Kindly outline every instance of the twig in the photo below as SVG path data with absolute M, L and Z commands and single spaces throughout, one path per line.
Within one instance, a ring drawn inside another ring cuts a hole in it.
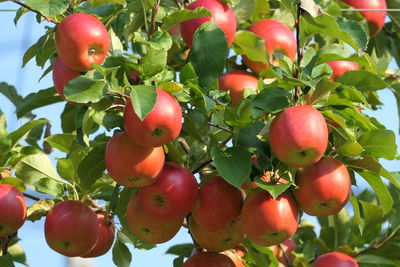
M 187 153 L 191 152 L 190 151 L 190 147 L 187 143 L 185 139 L 181 137 L 177 138 L 176 140 L 182 147 L 185 151 Z
M 398 235 L 400 235 L 400 226 L 397 226 L 394 231 L 390 234 L 384 238 L 380 241 L 362 250 L 357 253 L 356 253 L 355 257 L 365 253 L 371 250 L 380 248 L 382 246 L 392 238 Z
M 39 15 L 45 19 L 46 21 L 51 22 L 56 24 L 60 23 L 56 21 L 48 17 L 47 17 L 40 12 L 40 11 L 32 9 L 32 8 L 25 4 L 17 0 L 10 0 L 10 1 L 15 3 L 35 13 Z
M 38 201 L 41 199 L 39 198 L 34 196 L 28 193 L 23 192 L 22 194 L 24 194 L 22 195 L 33 200 Z
M 302 51 L 300 45 L 300 19 L 302 11 L 301 6 L 301 1 L 298 1 L 297 11 L 296 22 L 295 20 L 296 34 L 297 53 L 298 69 L 295 74 L 296 78 L 299 78 L 300 74 L 300 65 L 302 58 Z M 295 92 L 294 99 L 296 103 L 299 98 L 300 98 L 300 93 L 301 89 L 300 86 L 296 86 L 295 88 Z
M 289 257 L 286 252 L 283 248 L 281 244 L 278 245 L 280 250 L 282 251 L 286 264 L 287 267 L 292 267 L 292 265 L 290 261 Z
M 208 123 L 209 126 L 217 128 L 232 134 L 233 133 L 230 129 L 214 124 L 213 124 L 209 122 Z
M 154 32 L 155 32 L 156 16 L 157 15 L 160 3 L 161 0 L 157 0 L 156 4 L 155 5 L 152 9 L 152 14 L 150 27 L 147 32 L 149 39 L 151 39 Z
M 123 93 L 118 92 L 113 90 L 114 89 L 109 88 L 108 91 L 108 92 L 119 95 L 125 98 L 130 99 L 132 98 L 130 96 Z
M 199 172 L 206 166 L 212 162 L 212 159 L 211 159 L 209 160 L 208 160 L 204 162 L 198 167 L 194 170 L 191 172 L 194 174 Z
M 6 255 L 8 252 L 8 246 L 10 242 L 13 238 L 17 236 L 17 232 L 13 233 L 11 235 L 0 238 L 0 248 L 1 256 Z

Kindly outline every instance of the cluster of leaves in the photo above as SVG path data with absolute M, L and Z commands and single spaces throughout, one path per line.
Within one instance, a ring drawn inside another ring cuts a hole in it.
M 3 177 L 0 183 L 9 183 L 24 191 L 28 187 L 42 194 L 43 198 L 28 208 L 28 220 L 39 220 L 60 199 L 78 199 L 105 201 L 107 209 L 115 213 L 120 223 L 113 251 L 113 260 L 117 266 L 129 266 L 132 257 L 126 243 L 142 249 L 153 248 L 128 231 L 125 215 L 126 204 L 136 189 L 122 189 L 105 173 L 104 152 L 111 131 L 122 129 L 122 105 L 130 98 L 139 117 L 143 118 L 152 110 L 156 99 L 155 88 L 160 88 L 175 94 L 183 109 L 184 121 L 180 138 L 165 146 L 166 158 L 200 174 L 201 180 L 217 173 L 238 189 L 249 177 L 275 197 L 294 186 L 295 170 L 283 165 L 271 152 L 268 141 L 268 129 L 271 119 L 286 107 L 298 104 L 306 104 L 316 106 L 326 118 L 336 123 L 341 127 L 331 127 L 330 144 L 326 154 L 338 158 L 346 164 L 352 176 L 352 184 L 357 186 L 356 173 L 371 186 L 360 194 L 351 196 L 353 217 L 344 209 L 339 215 L 319 219 L 320 234 L 312 223 L 302 220 L 298 232 L 294 237 L 298 246 L 294 266 L 305 266 L 319 254 L 336 249 L 357 257 L 358 261 L 366 266 L 386 265 L 399 266 L 400 260 L 397 250 L 400 245 L 400 174 L 386 171 L 378 159 L 394 160 L 398 157 L 394 134 L 375 119 L 357 111 L 354 107 L 375 110 L 382 104 L 376 91 L 390 88 L 400 104 L 400 83 L 396 70 L 387 70 L 392 57 L 399 63 L 400 54 L 396 45 L 400 36 L 398 14 L 389 12 L 390 20 L 376 37 L 370 40 L 367 34 L 365 21 L 357 12 L 348 14 L 341 11 L 343 4 L 336 1 L 314 1 L 322 7 L 323 12 L 308 1 L 230 0 L 239 23 L 232 50 L 227 45 L 223 31 L 212 22 L 205 23 L 197 31 L 190 52 L 179 36 L 171 36 L 167 30 L 185 20 L 211 15 L 206 9 L 186 10 L 182 2 L 166 0 L 91 0 L 86 2 L 61 0 L 28 0 L 24 3 L 38 13 L 37 21 L 61 21 L 71 10 L 97 15 L 106 26 L 111 38 L 111 49 L 104 63 L 68 83 L 64 92 L 67 100 L 85 105 L 66 104 L 61 116 L 62 133 L 50 134 L 50 121 L 43 119 L 36 119 L 33 110 L 61 101 L 54 88 L 40 90 L 22 98 L 13 86 L 1 82 L 0 91 L 15 105 L 17 117 L 27 122 L 14 132 L 8 133 L 4 115 L 0 112 L 0 170 L 13 170 L 13 177 Z M 238 55 L 245 55 L 250 59 L 268 61 L 263 39 L 246 30 L 249 25 L 263 18 L 276 19 L 293 28 L 300 12 L 298 40 L 303 55 L 295 63 L 280 53 L 273 54 L 280 64 L 261 73 L 269 77 L 267 83 L 260 78 L 260 94 L 249 94 L 235 107 L 229 107 L 229 95 L 218 89 L 217 78 L 226 70 L 247 68 L 240 62 Z M 42 78 L 50 72 L 55 58 L 54 28 L 46 26 L 48 31 L 24 54 L 23 65 L 33 59 L 44 70 Z M 248 251 L 246 258 L 249 266 L 277 266 L 277 261 L 269 248 L 259 247 L 247 239 L 244 244 Z M 336 82 L 329 81 L 331 70 L 326 63 L 335 60 L 357 61 L 362 70 L 348 72 Z M 168 252 L 177 255 L 176 266 L 189 255 L 193 244 L 173 246 Z M 289 181 L 283 185 L 263 182 L 260 178 L 267 170 Z M 64 157 L 58 158 L 56 168 L 52 164 L 48 155 L 54 148 L 64 153 Z M 19 249 L 14 253 L 9 249 L 14 261 L 26 262 Z M 21 6 L 16 15 L 15 22 L 29 10 Z M 388 7 L 399 8 L 400 3 L 394 0 L 388 0 Z M 7 261 L 11 267 L 10 260 L 1 255 L 0 264 Z M 255 167 L 251 159 L 255 154 L 259 164 Z M 138 78 L 131 78 L 132 71 L 140 74 Z

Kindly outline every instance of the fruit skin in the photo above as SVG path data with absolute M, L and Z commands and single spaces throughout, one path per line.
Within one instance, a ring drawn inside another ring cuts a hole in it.
M 191 257 L 184 263 L 182 267 L 236 267 L 233 261 L 227 256 L 222 254 L 206 252 L 199 252 Z
M 191 215 L 189 222 L 189 228 L 191 233 L 193 237 L 200 246 L 210 252 L 219 252 L 234 248 L 236 246 L 242 241 L 244 237 L 244 233 L 242 227 L 241 221 L 238 219 L 233 222 L 226 230 L 219 232 L 214 232 L 210 231 L 205 228 L 200 226 Z
M 285 25 L 278 21 L 270 19 L 263 19 L 251 25 L 248 30 L 259 36 L 265 40 L 265 48 L 269 56 L 269 61 L 275 65 L 273 58 L 273 53 L 278 52 L 284 54 L 292 60 L 295 59 L 297 47 L 296 40 L 292 31 Z M 243 55 L 243 61 L 250 69 L 256 73 L 259 73 L 266 69 L 268 69 L 270 66 L 261 62 L 253 61 Z
M 381 31 L 385 23 L 386 11 L 360 11 L 360 14 L 367 20 L 369 27 L 370 36 L 372 37 Z M 387 9 L 386 0 L 340 0 L 343 2 L 355 8 L 360 9 Z
M 26 201 L 23 196 L 21 192 L 12 185 L 4 184 L 0 184 L 0 238 L 5 237 L 17 231 L 24 223 L 26 219 L 27 213 L 27 206 Z
M 252 74 L 242 70 L 235 70 L 225 74 L 220 77 L 218 81 L 219 85 L 219 89 L 225 91 L 229 91 L 231 99 L 231 106 L 234 107 L 243 99 L 244 88 L 249 88 L 253 90 L 251 91 L 258 92 L 258 79 Z
M 161 220 L 154 218 L 150 216 L 145 212 L 140 204 L 139 199 L 137 194 L 134 194 L 128 204 L 126 213 L 128 225 L 132 232 L 139 236 L 143 240 L 149 243 L 154 244 L 158 244 L 163 243 L 168 241 L 174 237 L 181 227 L 183 223 L 183 219 L 175 220 Z
M 92 63 L 101 64 L 107 55 L 107 52 L 110 46 L 110 38 L 106 29 L 100 20 L 99 20 L 94 16 L 82 13 L 75 13 L 66 18 L 57 26 L 55 36 L 55 43 L 58 56 L 64 63 L 68 67 L 76 71 L 87 71 L 93 69 Z
M 198 185 L 195 177 L 190 171 L 171 162 L 166 162 L 163 168 L 157 178 L 156 182 L 149 186 L 142 188 L 139 192 L 140 203 L 147 214 L 154 218 L 170 220 L 178 220 L 187 216 L 190 212 L 196 200 L 198 192 Z
M 162 147 L 148 147 L 142 146 L 136 143 L 123 132 L 114 135 L 108 142 L 105 154 L 105 162 L 109 175 L 118 183 L 126 187 L 140 187 L 147 186 L 155 182 L 158 174 L 159 174 L 163 166 L 165 158 L 164 152 Z
M 357 63 L 356 62 L 346 61 L 332 61 L 327 63 L 332 69 L 333 73 L 329 80 L 334 81 L 335 81 L 341 77 L 342 75 L 348 71 L 355 70 L 359 70 L 359 67 Z
M 193 2 L 186 6 L 186 10 L 187 9 L 193 10 L 199 7 L 203 7 L 209 10 L 212 16 L 203 17 L 185 21 L 180 24 L 180 31 L 183 39 L 186 44 L 190 47 L 192 47 L 193 38 L 196 31 L 202 24 L 211 20 L 212 17 L 214 23 L 221 28 L 225 34 L 229 47 L 232 43 L 236 32 L 236 18 L 234 13 L 231 7 L 226 4 L 222 1 L 218 0 L 198 0 Z
M 115 226 L 111 221 L 105 222 L 103 213 L 97 213 L 97 220 L 99 229 L 99 233 L 98 238 L 95 245 L 89 252 L 82 256 L 80 256 L 86 258 L 93 257 L 98 257 L 103 255 L 107 253 L 111 248 L 114 240 L 115 234 Z
M 217 232 L 224 231 L 231 223 L 231 222 L 239 217 L 243 203 L 243 197 L 242 192 L 225 181 L 222 177 L 217 176 L 210 179 L 200 187 L 198 197 L 192 211 L 192 215 L 198 224 L 210 231 Z
M 359 266 L 357 262 L 351 257 L 343 253 L 337 252 L 331 252 L 322 255 L 317 258 L 314 262 L 312 266 L 315 267 L 357 267 Z
M 294 260 L 295 256 L 291 253 L 294 252 L 296 250 L 297 246 L 297 245 L 293 240 L 289 239 L 287 240 L 286 240 L 280 244 L 282 248 L 282 250 L 279 246 L 279 245 L 274 246 L 274 254 L 278 261 L 286 266 L 287 265 L 287 261 L 286 260 L 283 252 L 285 252 L 288 258 L 290 263 Z
M 238 246 L 234 248 L 233 249 L 227 250 L 221 253 L 229 257 L 233 262 L 235 266 L 236 267 L 245 267 L 244 260 L 241 258 L 244 257 L 247 253 L 243 246 Z
M 144 146 L 151 146 L 155 147 L 164 145 L 175 139 L 180 133 L 182 125 L 182 112 L 179 103 L 172 95 L 165 91 L 160 89 L 156 89 L 157 97 L 156 103 L 153 109 L 142 122 L 134 111 L 131 101 L 127 103 L 123 117 L 124 125 L 127 135 L 131 137 L 136 142 Z
M 81 256 L 85 254 L 94 247 L 97 241 L 99 233 L 98 223 L 96 213 L 87 205 L 81 202 L 73 200 L 65 200 L 54 206 L 47 215 L 45 222 L 45 236 L 47 243 L 51 248 L 59 253 L 69 257 Z
M 297 231 L 298 217 L 298 211 L 295 202 L 289 194 L 283 193 L 274 200 L 268 192 L 261 189 L 255 189 L 246 197 L 243 207 L 241 217 L 243 229 L 247 236 L 254 242 L 262 246 L 270 246 L 279 244 L 292 236 Z
M 321 113 L 313 107 L 305 105 L 296 106 L 287 108 L 272 121 L 270 128 L 270 144 L 272 150 L 278 158 L 280 160 L 291 167 L 300 168 L 308 166 L 319 161 L 323 155 L 327 147 L 328 141 L 328 128 L 325 120 Z
M 80 74 L 80 73 L 67 67 L 59 58 L 57 58 L 54 64 L 52 74 L 54 85 L 57 91 L 62 99 L 66 100 L 65 96 L 64 95 L 64 88 L 67 83 L 71 80 L 81 75 Z M 76 104 L 78 103 L 67 101 L 72 104 Z
M 296 178 L 296 185 L 300 187 L 293 192 L 300 207 L 308 214 L 314 216 L 324 216 L 337 214 L 345 205 L 349 201 L 351 184 L 350 176 L 347 169 L 343 163 L 333 158 L 323 158 L 317 163 L 307 167 L 299 171 Z

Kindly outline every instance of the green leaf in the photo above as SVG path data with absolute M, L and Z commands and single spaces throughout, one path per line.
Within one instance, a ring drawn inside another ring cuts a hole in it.
M 232 0 L 232 7 L 234 11 L 238 24 L 239 24 L 246 21 L 251 17 L 255 10 L 256 6 L 256 0 Z
M 8 254 L 0 256 L 0 266 L 5 267 L 15 267 L 14 262 L 13 264 L 13 260 L 10 254 Z
M 39 11 L 45 16 L 51 17 L 55 17 L 57 15 L 64 13 L 67 9 L 69 4 L 68 0 L 26 0 L 26 5 L 27 5 L 33 9 Z
M 62 195 L 65 190 L 65 189 L 64 185 L 57 182 L 53 179 L 44 177 L 45 178 L 41 178 L 35 185 L 35 190 L 38 192 L 54 196 L 56 197 Z
M 45 140 L 47 142 L 53 147 L 56 148 L 65 153 L 69 153 L 71 149 L 72 145 L 76 144 L 76 135 L 74 134 L 67 133 L 63 134 L 56 134 L 46 137 Z
M 209 10 L 203 7 L 198 7 L 197 9 L 191 10 L 187 9 L 179 10 L 165 17 L 164 18 L 164 23 L 162 27 L 160 27 L 164 30 L 166 30 L 176 24 L 189 20 L 202 17 L 210 16 L 211 14 Z
M 309 13 L 311 16 L 316 17 L 321 15 L 322 13 L 321 9 L 320 9 L 314 1 L 315 0 L 301 0 L 301 5 L 300 7 Z
M 359 204 L 356 197 L 352 193 L 350 197 L 350 201 L 353 207 L 354 213 L 353 219 L 353 223 L 359 231 L 358 234 L 362 235 L 364 228 L 364 221 L 361 217 L 360 209 Z
M 114 246 L 112 250 L 112 258 L 115 265 L 119 267 L 129 267 L 132 259 L 132 256 L 127 246 L 123 243 L 118 240 L 114 243 Z
M 141 62 L 139 66 L 139 72 L 142 78 L 143 77 L 151 77 L 162 71 L 166 68 L 167 60 L 167 51 L 164 49 L 154 49 L 151 46 L 143 57 Z
M 113 3 L 123 5 L 125 6 L 126 4 L 126 0 L 88 0 L 88 1 L 91 5 L 95 7 L 96 6 L 97 6 L 109 3 Z
M 291 183 L 285 184 L 273 184 L 267 183 L 259 179 L 256 179 L 256 182 L 257 186 L 270 193 L 274 200 L 275 199 L 280 195 L 286 191 L 292 184 Z
M 342 75 L 338 80 L 338 82 L 342 83 L 347 85 L 356 87 L 359 90 L 365 92 L 370 91 L 374 91 L 387 88 L 388 86 L 379 76 L 373 73 L 363 70 L 359 70 L 357 71 L 349 71 Z
M 10 137 L 12 146 L 15 146 L 23 137 L 26 134 L 36 126 L 48 122 L 48 120 L 44 119 L 40 119 L 42 120 L 38 120 L 30 121 L 26 123 L 15 131 L 11 133 L 10 133 L 9 137 Z
M 380 224 L 383 220 L 383 211 L 381 207 L 377 205 L 361 200 L 358 202 L 360 202 L 362 209 L 363 215 L 365 222 L 365 231 L 370 230 L 369 227 L 372 228 L 377 224 Z
M 387 265 L 395 267 L 397 265 L 393 262 L 383 257 L 369 254 L 364 254 L 362 255 L 361 255 L 356 258 L 357 262 L 364 264 L 374 264 L 374 266 L 380 266 L 384 265 L 387 266 Z
M 131 99 L 134 110 L 136 114 L 142 122 L 146 117 L 150 112 L 151 112 L 155 105 L 157 100 L 157 96 L 156 89 L 154 86 L 139 85 L 135 86 L 131 86 Z
M 12 245 L 12 241 L 9 245 L 8 250 L 8 252 L 11 256 L 14 262 L 17 262 L 22 264 L 26 266 L 29 266 L 27 262 L 26 256 L 24 251 L 21 245 L 18 243 L 17 242 L 13 244 Z
M 190 51 L 188 59 L 192 64 L 199 78 L 200 86 L 205 87 L 210 86 L 223 72 L 225 65 L 225 61 L 228 55 L 229 50 L 224 32 L 216 25 L 212 21 L 202 24 L 197 30 L 193 39 L 193 46 Z
M 237 146 L 228 148 L 222 152 L 219 148 L 215 146 L 211 148 L 211 157 L 216 168 L 220 175 L 229 183 L 236 187 L 240 190 L 243 183 L 249 176 L 251 171 L 251 155 L 245 148 Z
M 82 187 L 88 189 L 95 183 L 97 179 L 101 177 L 105 169 L 105 155 L 106 143 L 98 145 L 93 148 L 83 159 L 80 163 L 77 170 L 79 175 Z
M 23 101 L 23 99 L 17 92 L 16 88 L 13 86 L 6 84 L 8 83 L 2 82 L 0 84 L 0 93 L 1 93 L 5 96 L 16 106 Z
M 59 97 L 56 91 L 53 87 L 47 89 L 43 89 L 37 92 L 33 93 L 30 94 L 23 99 L 16 107 L 17 107 L 16 112 L 18 118 L 20 118 L 24 116 L 28 113 L 35 109 L 56 103 L 63 101 L 63 99 Z
M 20 191 L 25 191 L 26 189 L 24 183 L 21 179 L 14 177 L 4 177 L 0 179 L 0 184 L 8 184 L 13 186 L 19 190 Z
M 265 112 L 271 113 L 275 113 L 284 109 L 289 106 L 289 100 L 290 94 L 282 88 L 274 87 L 267 87 L 254 97 L 251 105 L 254 110 L 255 118 Z
M 347 142 L 338 148 L 337 147 L 336 152 L 340 154 L 341 156 L 350 157 L 358 155 L 365 151 L 361 145 L 355 141 L 349 141 Z
M 85 76 L 81 76 L 76 78 L 75 78 L 68 82 L 68 83 L 64 88 L 64 94 L 67 100 L 74 102 L 79 103 L 85 104 L 89 102 L 97 102 L 101 100 L 107 87 L 107 83 L 103 80 L 96 80 L 89 78 Z
M 268 55 L 265 49 L 265 43 L 264 39 L 253 33 L 249 31 L 240 31 L 236 32 L 234 41 L 232 47 L 237 54 L 246 55 L 249 59 L 267 64 L 268 62 Z
M 194 247 L 195 246 L 191 243 L 184 243 L 186 244 L 181 244 L 175 245 L 169 248 L 166 252 L 166 254 L 170 254 L 187 257 L 191 257 L 190 256 Z
M 27 211 L 27 220 L 34 222 L 35 221 L 39 220 L 43 217 L 46 216 L 49 211 L 54 207 L 55 203 L 53 199 L 42 199 L 29 206 L 29 207 Z
M 397 146 L 395 140 L 395 135 L 393 131 L 381 129 L 376 129 L 365 133 L 359 137 L 358 142 L 362 145 L 364 149 L 370 153 L 375 157 L 380 158 L 384 158 L 392 161 L 395 157 L 397 152 Z

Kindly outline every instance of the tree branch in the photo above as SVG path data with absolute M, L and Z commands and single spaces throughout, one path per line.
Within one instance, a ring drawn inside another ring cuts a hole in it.
M 56 21 L 48 17 L 47 17 L 40 12 L 40 11 L 33 9 L 27 5 L 17 0 L 10 0 L 10 1 L 15 3 L 16 4 L 20 5 L 20 6 L 29 10 L 39 15 L 45 19 L 46 21 L 51 22 L 56 24 L 60 23 Z
M 387 242 L 394 237 L 398 235 L 400 235 L 400 226 L 399 226 L 395 228 L 395 229 L 392 233 L 385 237 L 381 240 L 378 242 L 373 244 L 366 248 L 362 250 L 357 253 L 356 253 L 355 257 L 365 253 L 371 250 L 380 248 L 382 246 Z
M 152 9 L 152 14 L 150 28 L 148 30 L 147 34 L 149 38 L 150 39 L 151 39 L 153 34 L 155 31 L 156 25 L 155 27 L 156 21 L 156 15 L 157 15 L 160 3 L 160 0 L 157 0 L 156 4 L 155 5 Z
M 187 153 L 191 152 L 190 151 L 190 147 L 187 143 L 185 139 L 181 137 L 177 138 L 176 140 L 182 147 L 185 151 Z
M 229 129 L 224 127 L 208 122 L 208 125 L 212 127 L 214 127 L 227 132 L 231 134 L 234 133 Z
M 281 244 L 278 245 L 278 246 L 281 251 L 282 251 L 286 264 L 287 267 L 292 267 L 292 265 L 290 261 L 289 257 L 286 252 L 283 248 Z
M 208 160 L 204 162 L 198 167 L 194 170 L 191 172 L 194 174 L 199 172 L 206 166 L 212 162 L 211 158 L 210 160 Z
M 298 78 L 300 77 L 300 65 L 302 58 L 302 50 L 300 46 L 300 19 L 302 12 L 301 5 L 301 1 L 298 1 L 297 8 L 297 14 L 295 23 L 296 33 L 297 56 L 298 68 L 295 73 L 295 77 Z M 295 88 L 295 92 L 294 99 L 296 103 L 299 98 L 300 98 L 301 88 L 300 86 L 296 86 Z
M 41 199 L 28 193 L 24 192 L 22 192 L 23 196 L 24 196 L 33 200 L 37 201 L 41 200 Z

